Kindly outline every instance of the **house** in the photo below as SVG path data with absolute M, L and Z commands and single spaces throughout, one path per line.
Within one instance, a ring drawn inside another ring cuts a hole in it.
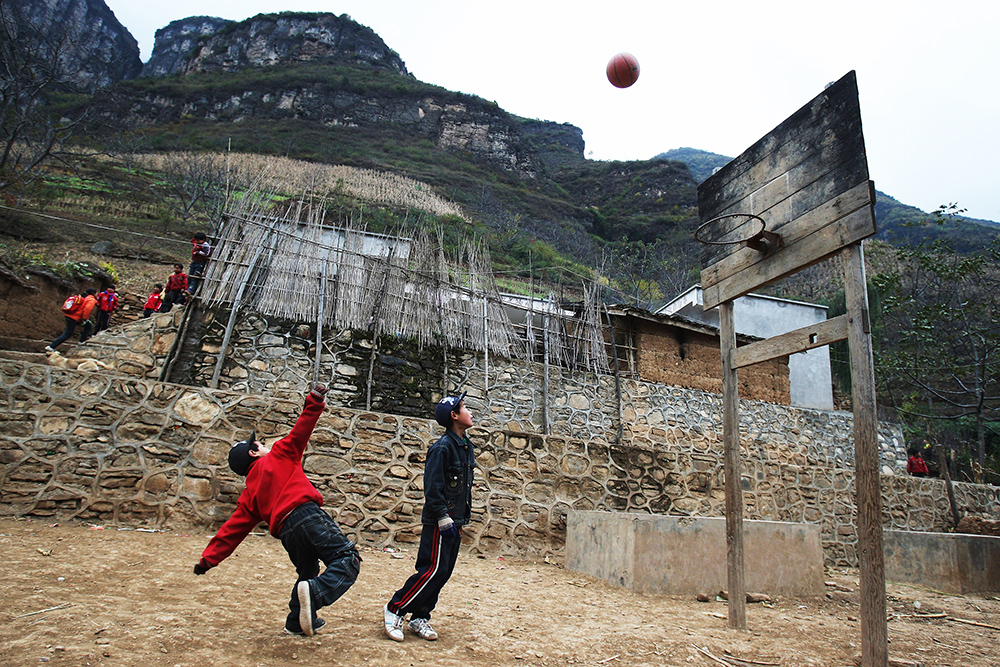
M 749 294 L 734 300 L 734 320 L 737 333 L 765 339 L 822 321 L 827 319 L 827 307 L 818 305 L 757 294 Z M 788 356 L 791 406 L 814 409 L 829 410 L 834 409 L 829 347 L 825 346 Z M 695 285 L 658 310 L 656 314 L 681 316 L 714 327 L 719 328 L 719 309 L 703 310 L 703 292 L 700 285 Z

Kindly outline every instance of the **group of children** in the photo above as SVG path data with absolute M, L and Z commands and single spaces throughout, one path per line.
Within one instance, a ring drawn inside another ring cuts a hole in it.
M 44 349 L 50 353 L 72 336 L 78 326 L 83 326 L 79 340 L 81 344 L 91 336 L 109 327 L 112 315 L 119 305 L 119 297 L 116 291 L 116 286 L 112 284 L 98 294 L 96 289 L 88 289 L 85 293 L 69 297 L 64 303 L 62 309 L 65 319 L 65 331 Z M 183 305 L 196 290 L 211 255 L 211 246 L 205 234 L 200 232 L 192 238 L 192 251 L 189 273 L 185 275 L 182 264 L 175 264 L 173 272 L 167 279 L 165 296 L 162 284 L 155 284 L 143 307 L 143 316 L 148 317 L 155 312 L 169 312 L 174 305 Z
M 290 597 L 284 629 L 289 634 L 311 636 L 327 622 L 317 615 L 318 610 L 335 602 L 353 585 L 359 575 L 361 558 L 355 545 L 345 537 L 336 522 L 320 507 L 324 499 L 306 476 L 302 467 L 303 453 L 325 405 L 326 386 L 316 385 L 306 397 L 304 407 L 290 433 L 268 447 L 251 432 L 249 437 L 232 445 L 228 463 L 235 474 L 246 477 L 246 487 L 239 497 L 235 511 L 210 541 L 193 571 L 200 576 L 226 559 L 258 524 L 265 522 L 271 535 L 280 539 L 298 575 Z M 440 400 L 435 407 L 435 420 L 447 430 L 427 451 L 423 480 L 424 504 L 421 514 L 422 530 L 413 574 L 383 607 L 384 633 L 394 641 L 404 641 L 404 626 L 421 638 L 432 641 L 439 637 L 429 621 L 441 590 L 452 574 L 461 545 L 462 527 L 470 523 L 475 456 L 474 446 L 465 433 L 474 424 L 463 393 Z M 319 561 L 324 562 L 325 570 L 320 574 Z

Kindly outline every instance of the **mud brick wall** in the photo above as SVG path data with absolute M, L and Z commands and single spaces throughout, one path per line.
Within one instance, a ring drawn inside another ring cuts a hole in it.
M 285 435 L 293 423 L 303 402 L 155 382 L 145 379 L 61 369 L 6 360 L 0 363 L 0 508 L 2 514 L 78 519 L 94 523 L 165 527 L 216 526 L 230 514 L 243 483 L 225 464 L 230 444 L 252 428 L 269 439 Z M 692 516 L 724 516 L 724 493 L 717 395 L 677 389 L 646 393 L 635 420 L 650 422 L 643 435 L 618 444 L 599 437 L 584 439 L 499 428 L 474 428 L 480 466 L 474 496 L 474 522 L 465 541 L 472 550 L 507 553 L 559 553 L 564 545 L 566 515 L 570 508 L 639 511 Z M 413 543 L 419 534 L 422 470 L 426 449 L 442 430 L 430 420 L 330 406 L 319 423 L 304 460 L 305 470 L 325 497 L 327 507 L 353 539 L 372 546 Z M 744 402 L 741 424 L 747 518 L 820 523 L 828 564 L 856 565 L 853 476 L 849 465 L 825 453 L 838 447 L 830 433 L 850 430 L 849 416 Z M 949 519 L 947 498 L 941 481 L 888 475 L 882 477 L 886 527 L 914 530 L 942 530 Z M 958 484 L 958 499 L 964 513 L 995 517 L 1000 509 L 996 488 Z M 885 427 L 879 437 L 888 456 L 899 433 Z M 484 413 L 484 404 L 470 396 L 473 413 Z

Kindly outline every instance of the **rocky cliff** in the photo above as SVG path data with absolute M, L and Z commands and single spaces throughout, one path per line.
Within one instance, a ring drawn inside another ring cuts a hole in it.
M 204 72 L 231 72 L 295 62 L 318 61 L 330 59 L 365 63 L 401 74 L 407 74 L 404 62 L 374 31 L 353 21 L 346 15 L 288 12 L 277 14 L 261 14 L 239 22 L 204 16 L 186 18 L 173 22 L 156 32 L 153 53 L 142 72 L 142 76 L 158 76 Z
M 13 2 L 4 1 L 4 16 L 17 40 L 33 45 L 44 60 L 58 60 L 61 70 L 60 77 L 78 89 L 89 92 L 138 75 L 142 69 L 137 42 L 102 0 L 17 0 Z

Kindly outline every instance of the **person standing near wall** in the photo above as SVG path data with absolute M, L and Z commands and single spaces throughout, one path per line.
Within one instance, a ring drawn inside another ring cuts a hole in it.
M 205 233 L 200 232 L 195 234 L 192 240 L 192 252 L 188 275 L 188 293 L 194 295 L 201 281 L 211 254 L 211 246 Z
M 464 402 L 465 393 L 443 399 L 435 406 L 435 420 L 448 430 L 428 450 L 423 479 L 425 502 L 421 513 L 422 531 L 415 565 L 416 571 L 394 595 L 384 608 L 384 626 L 386 634 L 395 641 L 403 641 L 405 617 L 410 613 L 409 630 L 426 640 L 437 640 L 438 634 L 430 624 L 430 616 L 437 603 L 440 591 L 450 578 L 459 553 L 463 526 L 468 524 L 471 518 L 472 488 L 476 464 L 473 444 L 464 433 L 473 425 L 473 416 Z
M 923 459 L 920 449 L 914 448 L 907 462 L 907 470 L 910 475 L 917 477 L 926 477 L 928 474 L 928 468 L 926 463 Z
M 174 271 L 167 279 L 165 291 L 166 293 L 160 308 L 160 312 L 169 312 L 174 305 L 183 305 L 185 302 L 185 296 L 188 286 L 188 276 L 184 273 L 182 264 L 174 264 Z
M 62 308 L 65 320 L 65 331 L 49 345 L 45 347 L 45 352 L 52 352 L 73 335 L 77 326 L 81 323 L 85 323 L 79 342 L 83 343 L 89 333 L 90 324 L 89 319 L 96 304 L 96 289 L 89 289 L 83 294 L 68 298 Z
M 98 333 L 103 330 L 108 328 L 112 314 L 118 306 L 119 298 L 116 293 L 116 285 L 109 285 L 106 289 L 97 296 L 97 315 L 94 333 Z

